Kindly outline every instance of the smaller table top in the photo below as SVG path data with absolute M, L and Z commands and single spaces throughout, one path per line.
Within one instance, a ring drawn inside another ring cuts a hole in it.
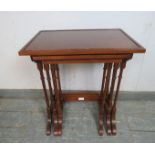
M 120 29 L 84 29 L 82 30 L 54 30 L 40 31 L 21 51 L 20 49 L 19 55 L 67 55 L 88 54 L 117 54 L 140 53 L 144 53 L 145 49 L 128 35 L 123 31 Z

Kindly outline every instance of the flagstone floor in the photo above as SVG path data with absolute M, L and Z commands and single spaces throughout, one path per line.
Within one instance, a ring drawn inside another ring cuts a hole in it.
M 87 143 L 111 143 L 144 142 L 155 142 L 155 100 L 144 99 L 136 100 L 131 99 L 123 100 L 118 100 L 117 111 L 117 136 L 107 136 L 106 133 L 102 136 L 98 136 L 97 127 L 98 107 L 95 102 L 82 102 L 66 103 L 64 104 L 63 123 L 63 135 L 60 137 L 54 137 L 52 133 L 50 136 L 46 136 L 45 133 L 46 120 L 45 105 L 43 98 L 24 98 L 4 97 L 0 96 L 0 142 L 3 143 L 18 143 L 16 142 L 25 143 L 46 143 L 44 142 L 53 143 Z

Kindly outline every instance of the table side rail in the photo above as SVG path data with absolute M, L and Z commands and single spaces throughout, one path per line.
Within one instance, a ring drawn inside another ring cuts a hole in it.
M 64 56 L 33 56 L 31 57 L 33 61 L 41 61 L 45 64 L 59 64 L 63 63 L 61 64 L 72 63 L 97 63 L 110 62 L 108 63 L 113 62 L 122 62 L 123 59 L 130 59 L 132 58 L 132 54 L 118 54 L 116 55 L 78 55 L 74 56 L 76 55 Z

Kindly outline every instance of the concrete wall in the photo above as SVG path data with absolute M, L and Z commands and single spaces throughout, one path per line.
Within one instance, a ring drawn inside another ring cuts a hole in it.
M 31 62 L 30 58 L 26 57 L 19 57 L 18 52 L 23 45 L 36 34 L 39 30 L 50 29 L 57 29 L 100 28 L 121 28 L 124 30 L 135 39 L 144 46 L 147 50 L 146 54 L 139 54 L 135 55 L 132 61 L 128 62 L 123 79 L 121 87 L 121 90 L 132 91 L 155 91 L 155 22 L 155 12 L 0 12 L 0 89 L 37 89 L 41 88 L 41 85 L 38 72 L 34 63 Z M 82 64 L 78 65 L 76 64 L 74 65 L 61 65 L 60 70 L 62 85 L 63 89 L 92 89 L 99 90 L 102 76 L 102 64 Z

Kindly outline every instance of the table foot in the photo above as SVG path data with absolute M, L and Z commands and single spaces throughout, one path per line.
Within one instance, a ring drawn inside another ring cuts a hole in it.
M 61 136 L 62 134 L 62 125 L 61 125 L 57 123 L 58 124 L 54 124 L 54 128 L 53 132 L 54 136 Z
M 99 136 L 103 136 L 104 133 L 103 126 L 99 126 L 99 128 L 98 132 Z
M 112 108 L 111 118 L 112 116 L 111 121 L 111 123 L 112 135 L 116 135 L 116 131 L 117 133 L 116 128 L 116 113 Z
M 54 136 L 61 136 L 62 134 L 62 128 L 57 127 L 54 131 Z
M 98 129 L 98 134 L 101 136 L 103 136 L 104 132 L 103 125 L 103 113 L 100 107 L 99 110 L 99 116 Z
M 103 119 L 104 115 L 104 109 L 103 104 L 104 103 L 100 102 L 98 104 L 99 109 L 98 122 L 98 133 L 101 137 L 102 135 L 103 137 L 104 131 L 103 127 L 104 123 Z
M 62 134 L 62 123 L 59 123 L 61 122 L 57 120 L 59 119 L 55 118 L 53 125 L 53 132 L 54 136 L 61 136 Z
M 62 134 L 62 117 L 60 117 L 58 118 L 57 129 L 55 135 L 57 136 L 61 136 Z
M 46 134 L 47 136 L 51 135 L 51 121 L 47 121 L 46 130 Z
M 98 133 L 100 136 L 103 136 L 104 133 L 103 124 L 102 122 L 99 122 L 99 126 Z
M 107 135 L 111 135 L 112 133 L 111 126 L 110 119 L 111 118 L 107 117 L 106 122 L 107 131 Z
M 107 135 L 110 135 L 108 136 L 112 135 L 111 124 L 111 118 L 110 114 L 106 109 L 105 117 L 106 121 L 105 126 L 106 124 L 106 131 Z
M 54 108 L 53 113 L 53 135 L 54 133 L 54 136 L 57 131 L 57 130 L 58 126 L 57 128 L 58 124 L 57 126 L 58 123 L 56 111 Z
M 113 123 L 112 126 L 112 135 L 115 136 L 117 132 L 116 131 L 116 123 Z

